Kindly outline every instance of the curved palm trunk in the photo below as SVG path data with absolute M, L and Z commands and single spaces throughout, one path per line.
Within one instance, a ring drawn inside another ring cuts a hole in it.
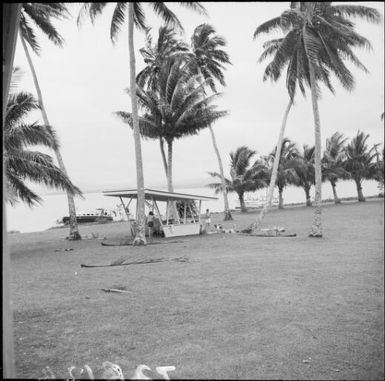
M 220 171 L 222 190 L 224 201 L 224 219 L 225 221 L 229 220 L 233 220 L 229 206 L 227 190 L 224 175 L 222 162 L 214 133 L 213 129 L 212 128 L 210 124 L 209 128 L 212 138 L 213 145 L 217 156 Z
M 133 17 L 134 11 L 132 1 L 128 5 L 128 34 L 130 65 L 130 84 L 131 98 L 133 122 L 133 133 L 135 145 L 136 170 L 137 178 L 137 219 L 136 234 L 132 245 L 146 245 L 145 230 L 145 208 L 144 185 L 143 167 L 140 136 L 139 131 L 139 125 L 137 105 L 136 90 L 135 56 L 134 47 L 134 21 Z
M 307 207 L 311 207 L 312 205 L 310 194 L 310 187 L 306 185 L 302 188 L 304 188 L 306 200 L 306 205 Z
M 332 187 L 334 200 L 334 203 L 337 204 L 341 203 L 341 201 L 338 196 L 336 190 L 336 183 L 334 181 L 330 181 Z
M 164 141 L 162 137 L 159 138 L 160 143 L 160 147 L 162 158 L 163 163 L 166 175 L 167 178 L 168 171 L 168 167 L 165 153 L 164 148 Z
M 252 231 L 254 232 L 258 230 L 266 214 L 271 206 L 278 170 L 281 152 L 283 139 L 285 131 L 288 115 L 292 105 L 293 105 L 293 101 L 291 99 L 287 107 L 283 118 L 280 132 L 277 144 L 276 154 L 275 154 L 272 172 L 269 186 L 268 190 L 267 199 L 265 204 L 257 218 L 256 222 L 252 226 Z M 280 201 L 281 204 L 281 198 Z
M 278 187 L 280 188 L 278 188 L 279 194 L 279 203 L 278 207 L 279 209 L 283 209 L 284 208 L 283 201 L 283 188 Z
M 315 75 L 313 66 L 311 62 L 309 62 L 310 79 L 310 83 L 312 99 L 313 112 L 315 128 L 314 130 L 315 134 L 315 163 L 314 161 L 315 169 L 315 201 L 314 199 L 315 206 L 314 210 L 313 221 L 311 229 L 310 237 L 322 237 L 322 220 L 321 216 L 322 208 L 321 210 L 322 196 L 322 182 L 321 159 L 321 141 L 320 120 L 318 106 L 318 101 L 315 87 L 316 83 Z
M 354 180 L 356 184 L 358 199 L 359 202 L 363 202 L 366 201 L 362 191 L 362 187 L 361 182 L 359 179 L 354 179 Z
M 37 92 L 39 105 L 42 113 L 43 120 L 46 125 L 50 125 L 46 111 L 44 105 L 42 95 L 34 67 L 25 41 L 20 32 L 19 34 L 20 38 L 31 70 L 35 86 Z M 68 240 L 80 240 L 81 238 L 78 227 L 76 216 L 76 210 L 73 195 L 66 191 L 68 203 L 69 211 L 69 224 L 70 230 Z M 68 177 L 68 176 L 61 154 L 59 149 L 55 147 L 54 151 L 58 162 L 59 167 L 64 174 Z

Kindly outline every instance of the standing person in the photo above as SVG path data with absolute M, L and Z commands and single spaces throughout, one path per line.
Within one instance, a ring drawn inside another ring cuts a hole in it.
M 147 223 L 149 234 L 149 239 L 151 239 L 153 235 L 154 223 L 154 215 L 152 211 L 150 211 L 148 216 L 147 219 Z
M 207 210 L 206 208 L 206 212 L 204 216 L 205 222 L 205 231 L 208 231 L 210 227 L 211 221 L 211 214 L 208 208 Z

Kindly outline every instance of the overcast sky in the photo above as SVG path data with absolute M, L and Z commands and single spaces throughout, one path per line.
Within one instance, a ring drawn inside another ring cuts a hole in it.
M 92 25 L 88 18 L 79 30 L 76 24 L 79 4 L 70 4 L 69 8 L 74 17 L 70 20 L 54 23 L 67 42 L 62 50 L 44 38 L 40 38 L 42 53 L 40 57 L 32 55 L 41 87 L 49 120 L 57 131 L 62 148 L 62 155 L 68 172 L 73 182 L 84 190 L 112 188 L 124 184 L 136 186 L 134 143 L 131 129 L 113 115 L 114 111 L 131 109 L 129 96 L 123 90 L 129 86 L 129 65 L 127 27 L 123 28 L 117 44 L 113 46 L 110 39 L 110 24 L 114 3 L 107 6 L 104 14 Z M 262 154 L 268 154 L 276 144 L 283 114 L 288 102 L 284 79 L 276 83 L 262 82 L 263 72 L 268 62 L 257 64 L 263 42 L 281 34 L 261 35 L 256 41 L 252 38 L 257 25 L 282 13 L 290 3 L 232 2 L 205 2 L 209 17 L 200 16 L 174 3 L 169 6 L 178 16 L 185 29 L 184 38 L 189 42 L 194 28 L 202 23 L 210 23 L 227 41 L 227 49 L 232 62 L 225 73 L 226 87 L 222 89 L 223 97 L 217 101 L 221 109 L 230 111 L 230 115 L 215 122 L 214 129 L 227 176 L 229 171 L 229 153 L 242 145 L 246 145 Z M 384 24 L 374 25 L 357 20 L 357 31 L 370 40 L 373 46 L 373 51 L 355 51 L 370 73 L 366 74 L 349 65 L 356 79 L 355 91 L 348 93 L 334 81 L 336 92 L 335 96 L 324 89 L 319 104 L 323 147 L 326 139 L 338 130 L 351 139 L 359 129 L 370 134 L 370 144 L 383 142 L 384 128 L 380 116 L 384 109 Z M 174 143 L 174 181 L 176 188 L 190 185 L 201 186 L 207 185 L 208 171 L 218 171 L 218 165 L 208 129 L 198 135 L 179 140 Z M 289 116 L 286 135 L 300 144 L 314 144 L 314 132 L 310 92 L 306 100 L 299 96 Z M 167 187 L 158 141 L 142 141 L 145 187 Z M 25 72 L 19 88 L 36 94 L 22 47 L 18 39 L 14 64 Z M 138 49 L 144 46 L 144 34 L 135 30 L 135 43 L 137 72 L 145 66 Z M 159 24 L 148 4 L 143 4 L 149 24 L 157 31 Z M 375 7 L 384 15 L 384 4 L 380 2 L 364 2 L 365 5 Z

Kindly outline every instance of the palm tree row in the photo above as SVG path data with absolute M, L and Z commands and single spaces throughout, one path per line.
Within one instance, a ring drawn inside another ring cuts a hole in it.
M 283 208 L 283 192 L 285 187 L 289 185 L 300 187 L 304 190 L 306 206 L 313 206 L 310 194 L 311 187 L 315 185 L 315 171 L 314 146 L 303 145 L 302 150 L 288 138 L 283 138 L 275 183 L 271 187 L 270 183 L 277 147 L 267 156 L 260 155 L 252 164 L 252 158 L 258 153 L 246 146 L 241 146 L 234 152 L 230 152 L 230 178 L 225 178 L 227 191 L 237 193 L 242 213 L 247 211 L 244 200 L 244 192 L 250 192 L 268 187 L 273 188 L 278 187 L 278 208 Z M 341 201 L 337 195 L 336 186 L 338 180 L 352 180 L 356 183 L 358 201 L 365 201 L 362 191 L 362 181 L 367 180 L 375 180 L 379 182 L 379 188 L 383 189 L 384 180 L 383 165 L 384 167 L 383 152 L 381 159 L 378 150 L 378 143 L 370 148 L 366 144 L 369 134 L 358 131 L 356 136 L 352 138 L 350 142 L 346 143 L 347 139 L 339 132 L 334 133 L 331 137 L 326 140 L 326 147 L 323 153 L 321 170 L 323 182 L 330 182 L 333 192 L 334 202 L 338 205 Z M 212 183 L 207 186 L 214 188 L 216 193 L 222 192 L 221 183 Z M 212 177 L 221 178 L 220 174 L 216 172 L 208 172 Z
M 381 19 L 379 12 L 374 8 L 358 5 L 334 5 L 330 2 L 291 2 L 289 10 L 259 26 L 254 33 L 254 38 L 263 33 L 269 33 L 276 30 L 280 30 L 284 33 L 284 37 L 268 41 L 263 45 L 264 51 L 260 57 L 260 62 L 271 56 L 273 60 L 267 65 L 263 80 L 269 79 L 276 81 L 280 78 L 285 67 L 287 67 L 286 84 L 289 96 L 289 104 L 285 112 L 277 145 L 277 154 L 274 163 L 267 202 L 253 226 L 254 231 L 258 229 L 271 203 L 283 137 L 289 111 L 294 103 L 297 87 L 305 96 L 305 84 L 310 88 L 314 119 L 315 146 L 314 151 L 315 175 L 315 204 L 313 221 L 309 237 L 322 237 L 321 204 L 322 197 L 321 192 L 322 176 L 321 165 L 321 132 L 318 102 L 320 95 L 320 83 L 324 84 L 334 94 L 334 90 L 330 77 L 331 72 L 335 75 L 343 87 L 350 92 L 354 86 L 354 77 L 343 61 L 349 61 L 366 72 L 368 71 L 353 52 L 352 48 L 371 48 L 370 42 L 356 32 L 352 18 L 363 18 L 370 22 L 378 23 Z
M 236 151 L 231 158 L 234 168 L 231 181 L 238 181 L 247 173 L 244 179 L 248 185 L 255 174 L 270 177 L 262 181 L 269 186 L 267 201 L 258 218 L 253 225 L 253 230 L 258 229 L 272 201 L 274 187 L 278 186 L 281 206 L 283 189 L 288 183 L 303 187 L 308 205 L 312 204 L 309 194 L 311 185 L 315 185 L 314 216 L 310 236 L 322 237 L 321 208 L 321 181 L 330 181 L 336 198 L 336 182 L 348 175 L 355 181 L 359 192 L 363 178 L 376 176 L 382 181 L 377 169 L 382 166 L 376 149 L 367 150 L 365 134 L 358 138 L 352 146 L 336 153 L 336 148 L 343 139 L 339 135 L 327 141 L 326 153 L 322 159 L 320 119 L 318 108 L 321 83 L 334 93 L 330 74 L 335 75 L 344 88 L 351 92 L 354 86 L 354 78 L 344 62 L 349 61 L 362 70 L 368 71 L 353 52 L 353 48 L 371 48 L 369 41 L 356 32 L 352 19 L 362 18 L 370 22 L 379 23 L 381 17 L 378 11 L 369 7 L 357 5 L 334 5 L 330 2 L 291 2 L 289 10 L 259 26 L 253 36 L 281 29 L 283 37 L 265 42 L 259 61 L 272 58 L 265 70 L 263 79 L 278 80 L 287 66 L 286 85 L 290 99 L 284 115 L 277 145 L 274 151 L 246 170 L 254 153 L 246 147 Z M 128 44 L 130 59 L 130 84 L 131 112 L 120 111 L 115 114 L 132 127 L 134 138 L 138 196 L 137 209 L 138 220 L 134 245 L 146 244 L 144 232 L 145 219 L 144 208 L 144 180 L 141 147 L 141 137 L 159 140 L 161 154 L 167 178 L 168 189 L 173 192 L 173 147 L 175 140 L 185 136 L 196 134 L 203 128 L 209 128 L 218 161 L 219 172 L 214 175 L 221 179 L 220 185 L 214 187 L 224 194 L 225 219 L 232 219 L 226 195 L 230 185 L 223 172 L 223 166 L 212 125 L 217 120 L 226 115 L 228 111 L 218 110 L 213 102 L 219 95 L 215 85 L 225 86 L 223 71 L 230 60 L 223 48 L 227 42 L 208 24 L 198 25 L 191 38 L 191 45 L 184 42 L 178 34 L 183 28 L 175 14 L 162 2 L 147 3 L 165 24 L 160 28 L 157 43 L 152 44 L 151 31 L 146 22 L 143 4 L 122 2 L 115 5 L 110 28 L 111 41 L 115 43 L 123 25 L 128 22 Z M 67 18 L 69 14 L 64 3 L 23 3 L 19 26 L 20 36 L 32 73 L 45 126 L 50 125 L 37 78 L 27 46 L 39 55 L 39 46 L 34 29 L 35 26 L 57 45 L 62 47 L 64 40 L 52 24 L 51 19 Z M 306 85 L 310 90 L 313 110 L 315 142 L 314 147 L 304 146 L 301 153 L 284 135 L 289 113 L 294 104 L 297 88 L 305 95 Z M 146 33 L 147 44 L 140 51 L 147 66 L 137 76 L 135 71 L 134 26 Z M 85 15 L 89 16 L 93 23 L 109 3 L 83 3 L 78 18 L 78 26 Z M 72 193 L 68 192 L 70 219 L 70 239 L 81 239 L 76 223 L 76 214 Z M 374 157 L 378 158 L 375 175 L 366 173 L 354 160 L 372 162 Z M 204 7 L 196 2 L 181 2 L 180 4 L 202 14 L 206 14 Z M 55 144 L 54 149 L 62 173 L 66 176 L 66 172 L 59 148 Z M 242 190 L 236 185 L 237 193 L 241 196 Z M 243 165 L 237 169 L 238 158 Z M 368 156 L 359 156 L 363 150 Z

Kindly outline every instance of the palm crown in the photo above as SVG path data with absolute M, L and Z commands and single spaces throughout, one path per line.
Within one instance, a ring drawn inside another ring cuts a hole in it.
M 328 180 L 334 183 L 341 178 L 348 178 L 348 174 L 344 168 L 344 161 L 346 156 L 345 154 L 344 145 L 347 139 L 348 138 L 344 138 L 343 134 L 336 132 L 331 137 L 326 140 L 326 146 L 322 160 L 322 176 L 324 181 Z
M 52 23 L 52 19 L 64 19 L 69 17 L 70 15 L 65 3 L 23 3 L 20 12 L 19 25 L 21 34 L 22 36 L 36 54 L 40 55 L 40 47 L 34 29 L 35 26 L 56 45 L 62 47 L 64 43 L 64 39 L 58 32 Z
M 178 38 L 176 32 L 168 26 L 161 26 L 159 29 L 158 38 L 156 43 L 152 44 L 151 29 L 146 29 L 146 46 L 140 49 L 140 52 L 147 66 L 136 76 L 136 81 L 139 86 L 143 88 L 147 87 L 153 91 L 156 91 L 158 82 L 159 73 L 165 61 L 169 58 L 174 56 L 177 57 L 188 52 L 189 48 L 187 44 Z
M 216 111 L 217 106 L 211 104 L 214 99 L 220 95 L 216 94 L 209 97 L 205 96 L 203 90 L 205 83 L 200 80 L 200 76 L 191 72 L 181 60 L 168 59 L 162 67 L 159 74 L 157 91 L 144 90 L 138 86 L 137 91 L 138 102 L 145 113 L 139 119 L 140 132 L 144 137 L 155 138 L 161 137 L 170 142 L 175 139 L 178 139 L 184 136 L 197 134 L 199 130 L 205 128 L 219 118 L 227 115 L 227 111 Z M 123 112 L 117 112 L 116 114 L 132 126 L 132 117 L 131 113 Z
M 28 148 L 32 146 L 42 145 L 48 148 L 57 149 L 59 146 L 55 132 L 50 126 L 42 125 L 36 123 L 24 123 L 24 120 L 31 111 L 39 108 L 38 102 L 34 98 L 32 94 L 22 92 L 11 94 L 8 101 L 4 127 L 4 166 L 6 174 L 6 183 L 11 203 L 21 200 L 31 206 L 41 202 L 43 200 L 25 184 L 25 180 L 37 183 L 41 183 L 49 187 L 65 189 L 72 194 L 81 194 L 81 191 L 73 185 L 66 175 L 55 165 L 51 156 L 37 151 L 33 151 Z
M 112 18 L 110 31 L 111 41 L 116 42 L 117 38 L 123 24 L 125 24 L 127 13 L 128 2 L 118 2 L 115 7 Z M 146 2 L 153 10 L 158 15 L 163 19 L 165 23 L 171 27 L 183 30 L 183 27 L 176 15 L 169 9 L 164 2 Z M 97 16 L 101 14 L 108 3 L 104 2 L 88 2 L 83 4 L 82 8 L 80 10 L 77 21 L 79 26 L 82 20 L 85 15 L 89 15 L 93 23 Z M 133 2 L 134 10 L 134 20 L 135 26 L 142 30 L 148 30 L 148 27 L 146 23 L 145 14 L 143 8 L 143 2 Z M 206 15 L 207 13 L 204 7 L 198 2 L 178 2 L 180 5 L 198 12 L 201 14 Z
M 346 157 L 345 164 L 345 170 L 348 171 L 353 179 L 359 182 L 363 179 L 372 179 L 376 172 L 376 165 L 375 160 L 377 156 L 377 145 L 376 145 L 369 149 L 367 143 L 367 141 L 370 135 L 363 132 L 358 131 L 357 134 L 346 147 L 345 150 Z
M 266 186 L 267 176 L 267 169 L 262 159 L 257 159 L 252 165 L 251 162 L 252 158 L 256 155 L 256 151 L 252 150 L 246 146 L 241 146 L 236 149 L 236 151 L 230 153 L 230 175 L 231 179 L 225 179 L 228 192 L 235 192 L 243 196 L 244 193 L 250 191 L 255 191 L 256 189 L 260 189 Z M 213 183 L 208 186 L 214 188 L 216 193 L 222 192 L 221 183 Z M 214 177 L 220 178 L 220 174 L 216 172 L 209 172 L 210 175 Z
M 201 73 L 203 77 L 208 83 L 212 91 L 217 92 L 214 80 L 216 80 L 223 86 L 225 86 L 224 76 L 222 71 L 225 70 L 224 64 L 231 64 L 228 53 L 221 48 L 227 44 L 224 38 L 216 34 L 215 28 L 208 24 L 202 24 L 195 28 L 194 32 L 191 38 L 191 44 L 192 54 L 188 56 L 189 63 L 193 69 Z
M 369 21 L 378 23 L 381 19 L 379 12 L 374 8 L 352 5 L 334 5 L 330 2 L 292 2 L 290 10 L 283 12 L 281 16 L 272 19 L 259 26 L 254 33 L 254 38 L 262 33 L 267 33 L 275 29 L 280 29 L 286 33 L 284 37 L 266 42 L 263 46 L 265 50 L 260 57 L 260 61 L 270 56 L 274 57 L 265 70 L 264 79 L 270 78 L 274 81 L 278 80 L 285 66 L 287 66 L 286 86 L 290 96 L 293 100 L 297 85 L 305 96 L 305 83 L 310 86 L 310 73 L 309 66 L 312 65 L 317 82 L 323 82 L 329 90 L 335 92 L 330 79 L 330 74 L 334 73 L 344 88 L 352 91 L 354 84 L 354 79 L 351 72 L 345 65 L 344 60 L 348 60 L 362 70 L 367 71 L 365 67 L 353 52 L 352 47 L 371 48 L 370 41 L 355 32 L 353 23 L 350 19 L 356 17 L 365 18 Z

